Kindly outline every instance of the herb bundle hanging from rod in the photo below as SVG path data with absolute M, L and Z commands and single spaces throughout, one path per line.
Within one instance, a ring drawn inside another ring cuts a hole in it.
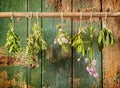
M 108 46 L 109 45 L 113 45 L 115 42 L 114 36 L 112 35 L 112 31 L 107 28 L 106 26 L 107 24 L 106 25 L 107 17 L 107 13 L 106 11 L 105 21 L 103 23 L 102 31 L 101 29 L 97 37 L 98 41 L 99 50 L 101 51 L 103 48 Z
M 17 34 L 14 33 L 14 26 L 13 17 L 11 17 L 11 21 L 13 21 L 9 23 L 9 28 L 11 29 L 7 32 L 6 43 L 5 45 L 8 50 L 10 54 L 14 55 L 14 53 L 18 52 L 20 48 L 19 43 L 20 39 Z
M 47 43 L 44 41 L 43 36 L 43 32 L 41 28 L 40 29 L 40 25 L 38 19 L 38 12 L 37 15 L 37 22 L 35 23 L 34 24 L 32 28 L 32 34 L 30 34 L 27 40 L 28 40 L 26 48 L 26 54 L 31 57 L 32 60 L 33 56 L 38 54 L 40 52 L 38 51 L 43 51 L 47 49 Z
M 68 35 L 63 29 L 63 12 L 61 12 L 61 24 L 59 24 L 56 26 L 58 30 L 58 34 L 56 36 L 54 40 L 54 44 L 59 44 L 64 52 L 68 52 L 69 50 L 69 46 L 71 43 L 70 37 Z

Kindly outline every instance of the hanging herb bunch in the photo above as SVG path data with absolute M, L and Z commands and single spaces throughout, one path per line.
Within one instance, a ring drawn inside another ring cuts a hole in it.
M 63 48 L 61 49 L 65 52 L 68 52 L 69 50 L 69 46 L 71 43 L 70 38 L 66 32 L 62 29 L 62 25 L 60 24 L 59 24 L 56 26 L 58 30 L 58 34 L 57 34 L 55 39 L 54 40 L 54 44 L 58 44 Z
M 10 29 L 7 34 L 6 40 L 6 44 L 5 45 L 7 48 L 10 54 L 12 54 L 12 55 L 18 51 L 20 47 L 19 44 L 20 39 L 17 34 L 16 34 L 12 31 L 14 30 L 13 23 L 9 23 L 9 27 Z
M 85 61 L 86 65 L 87 63 L 88 65 L 86 68 L 89 74 L 95 78 L 98 78 L 99 76 L 96 70 L 96 67 L 95 67 L 97 63 L 96 59 L 95 58 L 95 53 L 94 55 L 95 52 L 93 46 L 94 48 L 94 42 L 93 44 L 94 40 L 94 37 L 97 37 L 93 34 L 95 33 L 95 28 L 93 26 L 89 26 L 91 27 L 88 27 L 86 31 L 88 31 L 87 35 L 88 33 L 88 37 L 84 39 L 87 39 L 87 44 L 86 42 L 87 50 L 86 57 L 84 61 Z
M 79 32 L 75 35 L 74 35 L 72 39 L 73 41 L 72 45 L 74 49 L 75 48 L 78 53 L 80 53 L 81 52 L 84 57 L 85 55 L 85 48 L 84 44 L 83 35 L 82 36 L 83 31 L 79 30 Z
M 100 31 L 97 38 L 98 40 L 98 44 L 100 52 L 103 48 L 108 46 L 109 44 L 112 45 L 115 43 L 115 40 L 112 34 L 112 31 L 108 29 L 105 27 L 103 27 L 101 31 L 100 29 Z
M 112 31 L 110 30 L 106 27 L 107 23 L 107 11 L 105 17 L 105 18 L 103 22 L 103 26 L 102 31 L 101 29 L 97 37 L 98 41 L 99 50 L 101 51 L 103 48 L 108 46 L 109 45 L 113 45 L 115 42 L 115 40 L 112 34 Z
M 28 37 L 27 41 L 28 40 L 26 48 L 26 53 L 29 57 L 29 59 L 31 59 L 29 63 L 31 63 L 33 56 L 38 54 L 40 50 L 41 51 L 48 49 L 47 48 L 47 44 L 44 40 L 43 37 L 43 33 L 41 28 L 40 27 L 38 22 L 34 24 L 32 28 L 32 34 Z
M 94 36 L 95 28 L 91 26 L 89 27 L 88 28 L 84 30 L 79 28 L 79 32 L 75 35 L 74 35 L 72 39 L 73 39 L 73 43 L 72 44 L 73 48 L 75 48 L 78 53 L 82 53 L 82 56 L 85 57 L 85 63 L 88 64 L 87 68 L 86 68 L 89 74 L 93 76 L 94 78 L 98 78 L 98 73 L 96 72 L 96 68 L 95 67 L 97 62 L 96 62 L 94 54 L 93 43 L 93 37 L 96 37 Z

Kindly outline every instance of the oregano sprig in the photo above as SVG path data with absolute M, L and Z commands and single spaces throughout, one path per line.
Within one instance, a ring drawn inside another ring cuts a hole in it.
M 66 32 L 62 29 L 62 25 L 60 24 L 59 24 L 56 26 L 58 30 L 58 34 L 56 36 L 54 40 L 54 44 L 59 44 L 62 48 L 63 51 L 68 52 L 69 50 L 69 46 L 71 43 L 70 38 Z

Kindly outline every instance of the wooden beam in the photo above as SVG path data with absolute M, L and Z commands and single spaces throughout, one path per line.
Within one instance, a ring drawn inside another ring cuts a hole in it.
M 38 17 L 45 18 L 60 18 L 63 13 L 63 17 L 66 18 L 75 18 L 73 17 L 79 18 L 81 13 L 82 13 L 82 17 L 91 17 L 91 12 L 63 12 L 61 15 L 61 12 L 0 12 L 0 18 L 9 18 L 13 16 L 15 18 L 20 18 L 33 17 L 37 17 L 37 13 L 38 15 Z M 92 17 L 105 17 L 106 16 L 106 12 L 92 12 Z M 120 12 L 107 12 L 107 17 L 120 17 Z

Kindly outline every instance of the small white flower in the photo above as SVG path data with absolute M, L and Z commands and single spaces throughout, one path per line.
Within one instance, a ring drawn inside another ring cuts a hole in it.
M 68 41 L 66 38 L 64 41 L 67 45 Z
M 89 46 L 87 50 L 89 51 L 90 50 Z
M 57 40 L 60 46 L 61 44 L 62 46 L 62 42 L 60 38 L 57 39 Z
M 60 33 L 62 30 L 63 29 L 59 29 Z
M 89 61 L 88 57 L 87 59 L 86 57 L 84 61 L 86 62 L 84 63 L 86 63 L 90 62 Z
M 77 60 L 79 63 L 80 59 L 80 58 L 78 58 Z
M 95 66 L 97 62 L 95 59 L 93 60 L 92 61 L 92 65 L 94 65 Z
M 56 38 L 54 41 L 54 44 L 58 43 L 57 42 Z

